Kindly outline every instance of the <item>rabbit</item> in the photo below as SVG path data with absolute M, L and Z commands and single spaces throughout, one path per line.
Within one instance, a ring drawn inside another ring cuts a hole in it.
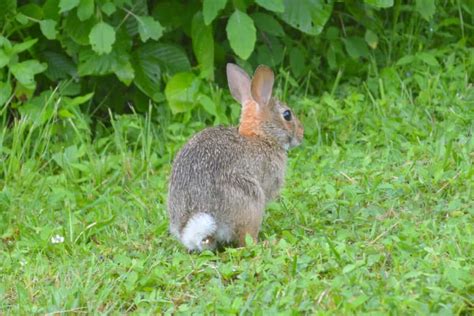
M 287 150 L 300 144 L 303 140 L 304 128 L 290 108 L 279 100 L 272 98 L 274 75 L 271 69 L 263 64 L 257 67 L 252 81 L 243 69 L 234 64 L 229 63 L 226 68 L 228 83 L 232 96 L 242 107 L 239 127 L 217 127 L 207 128 L 196 134 L 184 145 L 175 158 L 169 183 L 168 202 L 168 212 L 170 219 L 170 232 L 190 251 L 214 250 L 218 245 L 235 244 L 245 247 L 245 237 L 248 233 L 257 243 L 266 203 L 277 197 L 283 184 L 287 157 Z

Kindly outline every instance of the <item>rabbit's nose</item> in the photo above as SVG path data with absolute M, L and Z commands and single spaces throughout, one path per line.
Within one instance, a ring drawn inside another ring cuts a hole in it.
M 301 143 L 303 139 L 302 134 L 301 136 L 299 135 L 295 135 L 291 138 L 290 143 L 290 147 L 295 147 L 301 144 Z

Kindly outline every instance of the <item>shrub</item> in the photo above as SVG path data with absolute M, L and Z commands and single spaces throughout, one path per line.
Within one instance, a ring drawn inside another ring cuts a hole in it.
M 224 68 L 227 61 L 236 62 L 249 71 L 261 62 L 280 69 L 290 84 L 307 87 L 305 92 L 314 94 L 331 87 L 333 81 L 365 79 L 377 72 L 379 68 L 396 63 L 407 65 L 417 58 L 429 66 L 437 63 L 435 55 L 418 52 L 452 43 L 472 45 L 473 14 L 474 10 L 467 1 L 442 1 L 444 6 L 436 6 L 436 0 L 418 0 L 410 4 L 389 0 L 343 1 L 339 2 L 319 0 L 219 0 L 189 1 L 167 0 L 162 1 L 128 0 L 64 0 L 28 1 L 4 0 L 0 12 L 0 107 L 15 112 L 26 113 L 35 107 L 35 98 L 44 90 L 57 89 L 59 95 L 68 97 L 87 96 L 91 93 L 87 109 L 92 113 L 100 113 L 108 109 L 117 112 L 127 111 L 130 103 L 138 111 L 148 110 L 148 99 L 159 106 L 167 105 L 173 114 L 186 112 L 198 107 L 218 121 L 225 121 L 228 113 L 219 106 L 220 94 L 207 82 L 225 83 Z M 65 110 L 62 115 L 68 116 L 72 112 Z M 465 17 L 459 20 L 451 16 Z

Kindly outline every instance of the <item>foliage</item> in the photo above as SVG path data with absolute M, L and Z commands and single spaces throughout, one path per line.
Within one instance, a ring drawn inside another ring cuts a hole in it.
M 165 205 L 167 181 L 173 154 L 190 135 L 204 126 L 201 120 L 184 123 L 176 120 L 166 108 L 149 106 L 146 114 L 110 115 L 110 126 L 92 122 L 76 106 L 88 103 L 89 97 L 63 97 L 58 90 L 44 92 L 26 105 L 29 111 L 39 110 L 35 116 L 24 115 L 9 121 L 5 111 L 0 116 L 0 263 L 0 310 L 6 314 L 60 314 L 64 313 L 111 314 L 238 314 L 417 314 L 470 315 L 473 310 L 474 237 L 473 169 L 474 87 L 467 75 L 474 67 L 474 50 L 452 45 L 434 54 L 438 62 L 430 65 L 421 53 L 411 53 L 402 66 L 397 65 L 381 70 L 378 76 L 360 84 L 342 80 L 331 89 L 317 97 L 305 95 L 305 86 L 299 86 L 292 75 L 281 72 L 279 94 L 285 95 L 306 126 L 304 144 L 290 152 L 287 183 L 280 199 L 269 205 L 260 237 L 266 242 L 216 253 L 189 254 L 169 235 Z M 201 95 L 203 104 L 220 99 L 218 90 Z M 187 103 L 187 96 L 168 88 L 171 99 Z M 186 82 L 193 86 L 196 75 L 181 74 L 184 78 L 170 87 Z
M 158 106 L 169 105 L 173 113 L 185 113 L 184 120 L 192 109 L 201 109 L 217 123 L 230 113 L 212 99 L 202 100 L 211 82 L 225 85 L 223 67 L 227 61 L 236 61 L 249 71 L 261 62 L 276 68 L 288 65 L 292 75 L 299 84 L 306 84 L 309 92 L 319 94 L 342 71 L 352 79 L 374 76 L 375 69 L 408 62 L 406 55 L 416 56 L 431 66 L 436 62 L 436 55 L 425 52 L 445 44 L 460 42 L 467 47 L 473 44 L 473 8 L 468 0 L 446 0 L 436 7 L 437 0 L 417 0 L 407 5 L 399 1 L 375 0 L 340 1 L 324 0 L 233 0 L 180 1 L 176 0 L 153 1 L 137 0 L 39 0 L 29 1 L 3 0 L 0 12 L 0 107 L 8 106 L 11 113 L 23 108 L 22 113 L 44 89 L 68 86 L 59 92 L 66 96 L 94 95 L 87 107 L 91 113 L 106 114 L 108 109 L 119 113 L 129 111 L 131 105 L 139 112 L 147 112 L 149 99 Z

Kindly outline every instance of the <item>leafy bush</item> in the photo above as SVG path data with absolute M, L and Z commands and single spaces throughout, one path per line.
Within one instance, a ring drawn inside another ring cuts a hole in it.
M 167 104 L 173 114 L 186 113 L 197 107 L 219 122 L 226 122 L 230 109 L 220 106 L 221 95 L 210 82 L 225 83 L 224 66 L 227 61 L 234 61 L 250 71 L 258 64 L 263 63 L 282 70 L 291 85 L 306 85 L 306 92 L 318 94 L 322 89 L 330 89 L 335 80 L 356 80 L 374 75 L 382 67 L 396 63 L 402 67 L 417 59 L 429 66 L 437 66 L 436 55 L 420 51 L 452 43 L 472 46 L 473 36 L 466 36 L 473 31 L 474 8 L 466 1 L 443 1 L 443 6 L 436 6 L 436 0 L 418 0 L 411 4 L 388 0 L 343 1 L 339 2 L 319 0 L 215 0 L 193 1 L 166 0 L 162 1 L 128 0 L 42 0 L 28 1 L 4 0 L 0 10 L 0 107 L 27 113 L 37 111 L 34 92 L 56 88 L 61 96 L 92 98 L 88 110 L 94 114 L 109 109 L 116 112 L 128 111 L 130 103 L 139 111 L 147 111 L 149 99 L 155 104 Z M 62 116 L 69 117 L 71 113 L 66 104 Z

